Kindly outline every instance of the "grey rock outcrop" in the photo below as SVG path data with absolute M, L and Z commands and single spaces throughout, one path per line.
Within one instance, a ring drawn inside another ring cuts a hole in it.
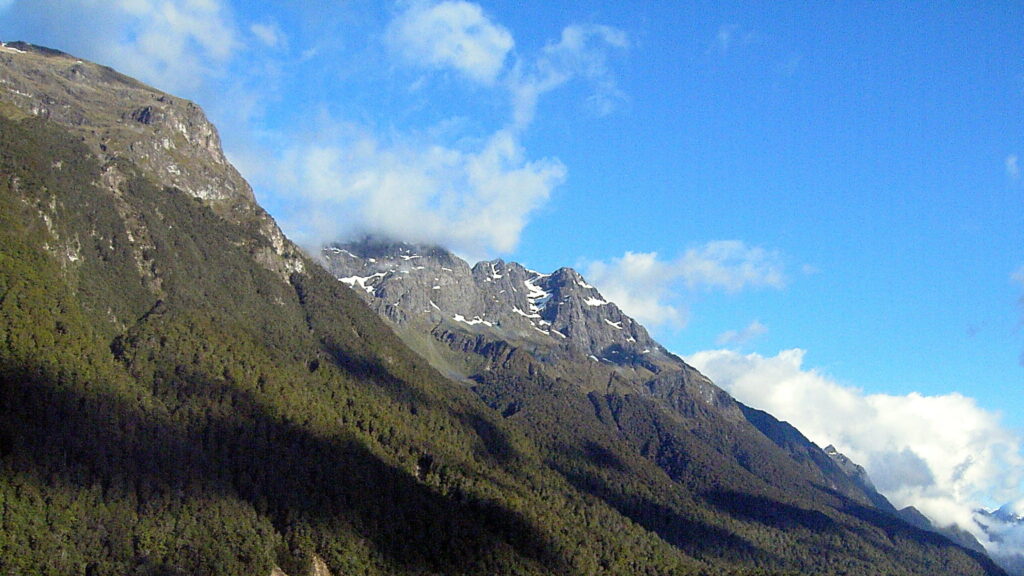
M 60 52 L 17 42 L 0 45 L 0 99 L 32 114 L 58 123 L 78 133 L 102 162 L 119 157 L 129 160 L 157 178 L 162 185 L 175 187 L 204 200 L 224 201 L 237 198 L 255 202 L 251 188 L 227 160 L 222 151 L 218 132 L 196 104 L 159 91 L 106 67 L 81 60 Z
M 875 488 L 866 471 L 863 467 L 854 462 L 845 455 L 838 451 L 833 445 L 829 445 L 824 450 L 825 454 L 829 456 L 839 467 L 843 472 L 859 483 L 874 490 Z
M 471 268 L 465 261 L 440 248 L 366 239 L 359 242 L 329 245 L 319 255 L 325 267 L 341 281 L 355 288 L 376 311 L 396 325 L 433 330 L 453 330 L 482 334 L 533 350 L 538 358 L 559 359 L 569 356 L 588 358 L 592 361 L 618 366 L 642 366 L 654 374 L 669 364 L 682 363 L 654 341 L 643 327 L 606 299 L 577 272 L 564 267 L 548 275 L 530 270 L 517 263 L 498 260 L 479 262 Z
M 104 168 L 103 185 L 117 197 L 136 171 L 162 187 L 178 189 L 208 204 L 219 216 L 253 231 L 252 253 L 263 266 L 285 277 L 303 267 L 299 248 L 287 240 L 275 222 L 256 202 L 251 187 L 225 157 L 217 131 L 200 107 L 194 103 L 162 92 L 104 66 L 81 60 L 65 53 L 20 42 L 0 43 L 0 114 L 16 119 L 36 117 L 55 122 L 80 137 Z M 153 247 L 147 243 L 145 229 L 132 229 L 141 262 L 142 254 Z

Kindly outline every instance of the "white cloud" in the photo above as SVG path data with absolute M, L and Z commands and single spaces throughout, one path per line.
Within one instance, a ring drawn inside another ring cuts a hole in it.
M 514 121 L 517 126 L 526 126 L 532 122 L 539 96 L 577 78 L 588 80 L 594 91 L 587 99 L 587 106 L 598 116 L 608 115 L 625 98 L 607 64 L 610 49 L 623 50 L 630 46 L 628 37 L 623 31 L 605 25 L 572 25 L 564 28 L 558 43 L 549 43 L 535 62 L 527 64 L 520 61 L 510 75 L 509 85 L 512 92 Z
M 513 36 L 505 28 L 490 21 L 478 4 L 462 1 L 447 1 L 436 4 L 415 3 L 391 24 L 387 36 L 389 42 L 407 61 L 426 67 L 440 68 L 451 67 L 473 81 L 489 84 L 494 82 L 503 69 L 506 58 L 514 46 Z
M 586 100 L 587 107 L 598 116 L 608 115 L 625 98 L 607 64 L 609 49 L 626 49 L 629 45 L 628 36 L 622 31 L 606 25 L 571 25 L 564 28 L 557 43 L 548 43 L 536 58 L 517 59 L 507 66 L 515 46 L 514 38 L 506 28 L 490 20 L 479 5 L 459 0 L 433 4 L 422 2 L 415 3 L 392 22 L 386 35 L 388 43 L 407 62 L 427 68 L 441 69 L 452 68 L 471 80 L 489 86 L 501 79 L 511 95 L 515 128 L 524 128 L 532 122 L 538 97 L 576 78 L 582 78 L 592 85 L 593 91 Z
M 759 35 L 753 32 L 743 30 L 739 26 L 730 24 L 720 26 L 715 36 L 708 49 L 709 53 L 716 52 L 723 55 L 727 54 L 738 46 L 746 46 L 758 42 L 760 39 Z
M 517 59 L 513 66 L 505 66 L 516 43 L 506 28 L 491 20 L 477 4 L 462 1 L 414 2 L 386 27 L 385 39 L 391 49 L 407 63 L 438 71 L 454 71 L 477 84 L 474 89 L 489 89 L 513 99 L 513 118 L 483 136 L 462 133 L 471 123 L 453 117 L 422 133 L 392 129 L 386 135 L 371 126 L 346 127 L 316 142 L 285 149 L 272 179 L 264 170 L 264 183 L 296 216 L 280 215 L 282 226 L 301 243 L 310 245 L 366 233 L 383 235 L 409 241 L 439 243 L 471 259 L 514 250 L 531 215 L 566 178 L 567 168 L 556 158 L 531 159 L 521 144 L 539 96 L 577 77 L 612 87 L 602 51 L 606 46 L 625 46 L 626 35 L 612 28 L 600 26 L 568 26 L 557 43 L 548 44 L 534 60 Z M 520 115 L 523 91 L 532 91 L 528 113 Z M 336 127 L 340 124 L 328 118 L 317 122 L 318 126 Z
M 1021 174 L 1021 169 L 1019 165 L 1019 159 L 1017 154 L 1010 154 L 1005 160 L 1005 168 L 1008 176 L 1015 180 L 1020 178 Z
M 940 525 L 956 524 L 992 547 L 976 522 L 974 511 L 984 505 L 1020 498 L 1022 475 L 1021 438 L 999 424 L 999 415 L 980 408 L 973 399 L 956 393 L 938 396 L 867 394 L 858 389 L 839 384 L 825 373 L 803 367 L 804 350 L 784 350 L 772 358 L 726 350 L 700 351 L 686 359 L 739 400 L 789 422 L 819 445 L 831 444 L 867 469 L 878 489 L 898 507 L 913 505 Z
M 652 327 L 667 325 L 675 327 L 684 327 L 688 319 L 685 310 L 673 304 L 669 303 L 674 276 L 670 264 L 659 260 L 656 253 L 641 253 L 627 252 L 622 258 L 614 258 L 609 262 L 594 262 L 587 265 L 585 274 L 589 281 L 598 287 L 605 298 L 617 304 L 622 310 L 642 323 Z
M 745 344 L 767 333 L 769 327 L 756 320 L 741 330 L 733 330 L 727 331 L 718 336 L 715 343 L 720 346 L 739 345 Z
M 267 24 L 255 23 L 250 26 L 250 32 L 265 45 L 270 48 L 277 48 L 284 47 L 287 43 L 287 38 L 277 25 L 273 24 Z
M 281 165 L 279 187 L 293 191 L 289 199 L 298 218 L 284 218 L 284 225 L 304 244 L 313 245 L 356 234 L 373 233 L 419 242 L 439 243 L 468 256 L 480 257 L 492 251 L 506 252 L 514 249 L 530 214 L 546 201 L 552 189 L 564 180 L 567 169 L 555 159 L 529 160 L 513 132 L 501 130 L 491 136 L 478 150 L 462 150 L 409 139 L 382 144 L 372 134 L 355 132 L 333 144 L 316 144 L 290 150 Z
M 749 287 L 766 287 L 783 288 L 786 282 L 780 255 L 760 247 L 748 247 L 740 240 L 710 242 L 699 248 L 690 248 L 675 265 L 683 281 L 691 288 L 720 288 L 733 292 Z
M 13 4 L 5 16 L 10 18 L 14 28 L 42 42 L 50 42 L 80 56 L 103 63 L 169 91 L 190 91 L 200 86 L 208 76 L 215 74 L 233 57 L 241 44 L 226 3 L 220 0 L 115 0 L 100 3 L 94 0 L 37 0 Z
M 614 258 L 607 262 L 594 262 L 586 265 L 586 277 L 601 290 L 602 294 L 640 322 L 653 327 L 665 325 L 677 328 L 685 326 L 687 315 L 685 307 L 678 303 L 684 291 L 723 290 L 734 292 L 744 289 L 765 287 L 780 288 L 785 287 L 786 279 L 781 256 L 776 252 L 759 247 L 751 247 L 740 241 L 730 240 L 709 242 L 699 247 L 689 249 L 675 260 L 661 260 L 656 253 L 641 253 L 627 252 L 622 258 Z

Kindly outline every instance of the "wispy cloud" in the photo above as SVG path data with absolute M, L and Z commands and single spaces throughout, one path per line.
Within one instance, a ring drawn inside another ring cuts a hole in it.
M 771 357 L 725 350 L 703 351 L 686 359 L 741 401 L 791 423 L 819 445 L 832 444 L 867 469 L 878 489 L 899 507 L 914 505 L 940 525 L 957 525 L 969 531 L 993 549 L 999 546 L 987 540 L 976 521 L 975 511 L 982 506 L 1015 497 L 1019 490 L 1024 459 L 1021 455 L 1021 437 L 1000 425 L 1000 415 L 981 409 L 973 399 L 959 394 L 929 396 L 913 393 L 903 396 L 872 394 L 841 384 L 821 370 L 803 368 L 804 350 L 792 349 Z
M 780 254 L 757 246 L 748 246 L 739 240 L 712 241 L 698 248 L 688 249 L 685 253 L 674 265 L 681 279 L 691 288 L 701 288 L 722 289 L 733 292 L 749 287 L 766 287 L 781 288 L 785 286 L 787 280 L 784 272 Z
M 688 249 L 680 256 L 672 260 L 663 260 L 655 253 L 642 253 L 628 252 L 622 257 L 589 263 L 586 267 L 586 277 L 601 290 L 604 295 L 638 320 L 653 327 L 666 325 L 677 328 L 685 326 L 688 316 L 685 306 L 679 303 L 681 293 L 689 291 L 724 290 L 733 293 L 748 288 L 783 288 L 787 281 L 781 254 L 736 240 L 709 242 L 701 246 Z
M 479 5 L 463 1 L 446 1 L 435 4 L 418 2 L 396 18 L 390 26 L 387 35 L 390 45 L 407 61 L 416 65 L 438 69 L 454 69 L 472 81 L 492 84 L 503 70 L 507 56 L 514 46 L 514 39 L 508 30 L 490 20 Z
M 287 45 L 287 37 L 276 24 L 270 23 L 255 23 L 250 26 L 250 31 L 261 43 L 270 48 L 281 48 Z
M 768 332 L 768 327 L 759 321 L 755 320 L 746 327 L 740 330 L 729 330 L 719 335 L 716 339 L 716 345 L 721 346 L 740 346 L 745 344 L 762 336 Z
M 1009 154 L 1004 163 L 1006 172 L 1009 177 L 1015 180 L 1019 179 L 1021 175 L 1021 169 L 1019 165 L 1019 159 L 1017 154 Z
M 509 82 L 513 97 L 513 115 L 517 126 L 527 126 L 533 119 L 538 97 L 577 77 L 585 79 L 594 88 L 586 103 L 596 115 L 603 116 L 612 112 L 625 98 L 608 66 L 609 49 L 622 50 L 629 47 L 628 37 L 623 31 L 605 25 L 585 25 L 572 25 L 564 28 L 558 42 L 548 44 L 539 58 L 533 63 L 519 62 L 511 73 Z
M 744 29 L 737 25 L 731 24 L 726 24 L 719 27 L 708 49 L 708 53 L 717 53 L 723 55 L 727 54 L 737 47 L 753 44 L 759 40 L 758 34 Z
M 718 30 L 709 50 L 714 50 L 722 53 L 726 53 L 733 46 L 736 30 L 735 26 L 722 25 Z

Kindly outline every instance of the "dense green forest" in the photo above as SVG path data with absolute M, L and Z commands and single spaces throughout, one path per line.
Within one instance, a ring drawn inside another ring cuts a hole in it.
M 474 388 L 444 378 L 408 349 L 352 292 L 311 263 L 286 278 L 254 257 L 267 243 L 248 222 L 227 220 L 198 199 L 155 183 L 124 160 L 100 164 L 79 139 L 57 125 L 6 110 L 0 121 L 0 574 L 170 574 L 268 575 L 275 565 L 293 576 L 306 573 L 315 554 L 336 574 L 1000 574 L 989 561 L 836 493 L 823 499 L 820 491 L 786 492 L 804 478 L 772 458 L 751 452 L 736 464 L 728 430 L 715 432 L 629 395 L 582 394 L 564 381 L 513 363 Z
M 243 246 L 254 238 L 183 193 L 158 187 L 119 165 L 130 176 L 119 196 L 97 185 L 102 169 L 62 130 L 35 119 L 18 122 L 2 119 L 0 205 L 0 365 L 2 369 L 0 452 L 4 472 L 0 484 L 0 573 L 134 573 L 267 574 L 275 563 L 290 573 L 302 573 L 314 551 L 337 573 L 588 573 L 601 563 L 634 574 L 639 563 L 652 573 L 688 572 L 701 566 L 545 471 L 533 448 L 457 385 L 441 378 L 411 353 L 347 289 L 314 268 L 286 282 L 254 264 Z M 124 218 L 142 222 L 152 244 L 139 262 Z M 594 526 L 615 540 L 592 537 Z

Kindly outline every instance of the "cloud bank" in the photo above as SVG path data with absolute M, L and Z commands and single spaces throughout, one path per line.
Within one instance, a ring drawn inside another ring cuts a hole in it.
M 681 293 L 714 290 L 734 292 L 749 288 L 783 288 L 788 280 L 780 253 L 755 246 L 748 246 L 739 240 L 710 241 L 701 246 L 688 249 L 674 260 L 662 260 L 657 253 L 642 253 L 628 252 L 622 257 L 589 263 L 585 268 L 587 279 L 600 289 L 603 295 L 642 323 L 652 327 L 667 326 L 677 328 L 684 327 L 688 319 L 687 308 L 679 301 Z
M 975 510 L 1014 498 L 1020 490 L 1024 468 L 1020 436 L 1000 425 L 1000 415 L 980 408 L 974 400 L 956 393 L 938 396 L 869 394 L 839 383 L 819 370 L 803 368 L 804 350 L 794 349 L 779 352 L 774 358 L 725 350 L 702 351 L 685 359 L 745 404 L 767 411 L 792 424 L 820 446 L 831 444 L 866 469 L 878 489 L 898 507 L 913 505 L 940 526 L 956 525 L 972 533 L 992 550 L 1001 552 L 1024 551 L 1024 546 L 1013 550 L 1007 542 L 1024 534 L 1024 528 L 1003 527 L 1007 540 L 995 543 L 981 530 Z
M 555 159 L 529 160 L 514 134 L 499 130 L 478 150 L 465 151 L 439 145 L 411 144 L 402 141 L 382 142 L 369 133 L 356 134 L 344 141 L 289 150 L 281 164 L 282 189 L 302 190 L 293 196 L 296 221 L 285 222 L 305 244 L 314 244 L 334 237 L 376 233 L 415 242 L 443 244 L 460 253 L 478 255 L 482 245 L 501 251 L 513 250 L 531 212 L 546 201 L 552 189 L 564 180 L 567 169 Z

